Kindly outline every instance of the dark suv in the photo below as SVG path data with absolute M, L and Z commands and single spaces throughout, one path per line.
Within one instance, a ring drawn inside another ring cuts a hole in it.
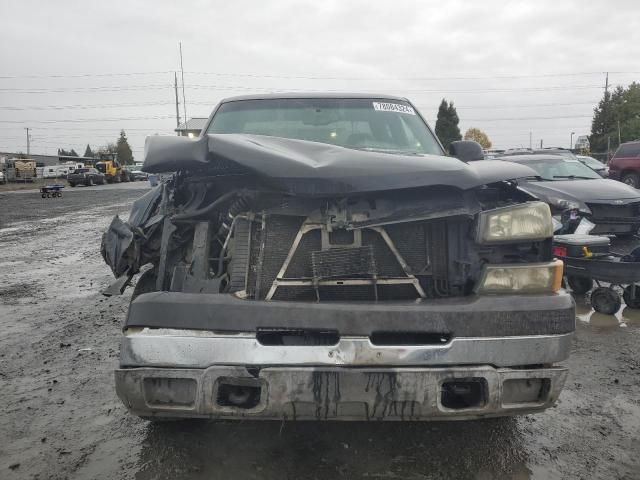
M 640 141 L 622 143 L 615 153 L 609 164 L 609 178 L 621 181 L 626 184 L 636 188 L 640 188 Z
M 104 185 L 106 181 L 105 175 L 100 172 L 94 168 L 80 168 L 71 173 L 67 176 L 67 180 L 69 184 L 69 186 L 74 187 L 80 184 L 88 186 L 92 186 L 96 184 Z

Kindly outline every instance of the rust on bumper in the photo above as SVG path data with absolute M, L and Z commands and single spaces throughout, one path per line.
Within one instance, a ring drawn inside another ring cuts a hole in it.
M 566 379 L 567 369 L 563 367 L 524 369 L 496 368 L 489 366 L 434 368 L 268 367 L 257 370 L 236 366 L 214 366 L 204 369 L 138 368 L 115 370 L 118 396 L 133 414 L 148 417 L 194 417 L 228 419 L 303 420 L 430 420 L 469 419 L 530 413 L 544 410 L 555 403 Z

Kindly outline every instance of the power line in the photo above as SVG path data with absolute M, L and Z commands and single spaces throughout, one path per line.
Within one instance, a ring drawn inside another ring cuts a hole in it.
M 173 118 L 173 115 L 161 115 L 157 116 L 135 117 L 101 118 L 64 119 L 34 120 L 36 119 L 22 120 L 0 120 L 0 123 L 7 123 L 11 124 L 18 123 L 42 123 L 46 124 L 51 123 L 65 123 L 88 122 L 119 121 L 136 121 L 157 120 Z M 463 118 L 462 121 L 512 121 L 535 120 L 565 119 L 568 118 L 592 118 L 592 115 L 561 115 L 559 116 L 541 116 L 519 117 L 497 118 L 490 118 L 486 117 L 480 118 Z
M 16 93 L 70 93 L 103 92 L 136 91 L 141 90 L 174 88 L 169 84 L 151 84 L 149 85 L 130 85 L 83 87 L 37 88 L 0 88 L 0 91 Z M 601 85 L 570 85 L 563 85 L 527 87 L 456 89 L 437 88 L 427 89 L 392 89 L 396 91 L 407 93 L 454 93 L 477 92 L 534 91 L 572 90 L 585 89 L 602 89 Z M 257 87 L 242 85 L 210 85 L 194 84 L 189 87 L 195 89 L 224 90 L 236 90 L 262 92 L 305 92 L 310 93 L 318 91 L 306 88 L 281 88 Z M 341 92 L 345 89 L 322 89 L 323 92 Z M 368 86 L 367 90 L 377 90 Z M 383 91 L 386 88 L 378 88 Z
M 69 127 L 71 126 L 63 127 L 56 127 L 42 126 L 37 128 L 40 130 L 62 130 L 85 131 L 114 131 L 114 128 L 103 128 L 91 127 L 87 128 L 81 127 Z M 125 131 L 139 131 L 144 132 L 157 131 L 157 128 L 126 128 Z M 9 130 L 22 129 L 22 126 L 6 127 L 0 126 L 0 130 Z M 118 131 L 121 129 L 119 127 L 115 129 Z
M 593 75 L 603 75 L 606 73 L 602 71 L 563 73 L 529 74 L 511 74 L 499 75 L 477 76 L 442 76 L 422 77 L 418 76 L 414 77 L 349 77 L 327 76 L 289 75 L 258 74 L 246 73 L 208 72 L 194 72 L 188 71 L 187 73 L 194 75 L 206 75 L 228 77 L 262 78 L 285 79 L 324 80 L 367 80 L 420 81 L 455 80 L 478 80 L 501 79 L 543 78 L 571 77 Z M 608 72 L 620 75 L 633 74 L 640 74 L 640 72 Z
M 413 81 L 448 80 L 478 80 L 501 79 L 544 78 L 572 77 L 594 75 L 604 75 L 606 71 L 566 72 L 526 74 L 513 74 L 454 76 L 432 76 L 386 77 L 360 77 L 286 74 L 269 74 L 234 72 L 196 71 L 186 71 L 185 73 L 196 75 L 203 75 L 227 77 L 262 78 L 285 79 L 320 80 L 389 80 L 396 81 L 400 80 Z M 174 73 L 174 70 L 160 70 L 158 71 L 123 72 L 84 73 L 72 74 L 32 74 L 0 75 L 0 79 L 33 79 L 66 78 L 118 77 L 160 75 Z M 640 74 L 640 72 L 630 71 L 610 71 L 611 74 L 622 75 Z
M 521 117 L 499 118 L 463 118 L 462 121 L 473 121 L 477 122 L 496 121 L 516 121 L 541 120 L 564 119 L 592 118 L 592 115 L 584 116 L 586 115 L 568 115 L 566 116 L 562 116 L 530 117 Z
M 110 108 L 147 107 L 165 106 L 174 105 L 174 102 L 165 102 L 159 101 L 157 102 L 129 103 L 93 104 L 48 105 L 42 106 L 23 106 L 19 107 L 5 106 L 0 106 L 0 110 L 17 111 L 40 110 L 80 110 Z M 456 105 L 456 110 L 483 109 L 520 108 L 555 107 L 590 105 L 596 105 L 593 101 L 589 102 L 555 103 L 525 104 L 484 105 Z M 200 101 L 190 102 L 194 105 L 214 107 L 218 103 L 218 99 L 214 101 Z M 417 106 L 421 110 L 431 110 L 434 106 Z
M 163 116 L 141 117 L 131 117 L 109 118 L 96 118 L 74 119 L 61 120 L 61 119 L 53 120 L 55 119 L 45 120 L 0 120 L 0 123 L 42 123 L 46 124 L 51 123 L 65 123 L 88 122 L 118 121 L 141 121 L 172 118 L 174 117 L 171 115 L 165 115 Z
M 436 89 L 393 89 L 393 91 L 407 93 L 466 93 L 489 92 L 524 91 L 541 91 L 589 89 L 601 89 L 602 85 L 563 85 L 561 86 L 535 87 L 492 88 L 464 89 L 444 89 L 440 88 Z M 291 92 L 314 93 L 319 90 L 294 88 L 270 88 L 260 87 L 238 86 L 204 85 L 194 84 L 189 87 L 193 89 L 226 90 L 241 90 L 259 92 Z M 344 89 L 322 89 L 322 92 L 326 92 L 339 93 L 344 92 Z M 373 88 L 367 88 L 368 91 L 377 90 Z
M 0 75 L 0 79 L 26 79 L 33 78 L 31 79 L 44 78 L 75 78 L 98 77 L 107 77 L 130 76 L 165 74 L 171 73 L 174 71 L 150 71 L 146 72 L 134 72 L 112 73 L 99 73 L 67 74 L 35 74 L 13 75 Z
M 143 103 L 126 103 L 104 104 L 95 104 L 85 105 L 81 104 L 63 105 L 30 106 L 17 107 L 7 106 L 0 106 L 0 110 L 18 111 L 33 110 L 64 110 L 85 109 L 108 108 L 146 107 L 149 106 L 163 106 L 172 105 L 172 102 L 147 102 Z
M 578 106 L 590 105 L 594 106 L 596 102 L 575 102 L 573 103 L 558 103 L 536 104 L 521 104 L 493 105 L 479 105 L 461 106 L 457 105 L 455 106 L 456 110 L 483 109 L 490 109 L 513 108 L 528 108 L 551 107 Z M 416 107 L 421 110 L 425 110 L 434 109 L 433 105 L 429 107 L 421 106 Z
M 134 91 L 154 89 L 160 89 L 173 88 L 170 84 L 152 84 L 150 85 L 135 85 L 125 86 L 127 85 L 111 86 L 83 87 L 71 87 L 49 88 L 0 88 L 0 91 L 16 93 L 36 94 L 47 93 L 83 93 L 106 92 Z

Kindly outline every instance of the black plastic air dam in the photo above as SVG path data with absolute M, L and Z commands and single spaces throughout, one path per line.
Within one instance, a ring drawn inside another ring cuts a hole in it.
M 357 302 L 328 302 L 324 303 L 242 300 L 228 294 L 191 294 L 179 292 L 155 292 L 141 295 L 131 303 L 124 328 L 142 327 L 224 331 L 233 332 L 255 332 L 260 328 L 324 329 L 337 331 L 339 335 L 370 336 L 377 331 L 431 332 L 460 337 L 496 337 L 526 335 L 548 335 L 569 333 L 575 331 L 575 309 L 572 297 L 565 292 L 549 295 L 508 295 L 472 296 L 433 300 L 371 303 Z

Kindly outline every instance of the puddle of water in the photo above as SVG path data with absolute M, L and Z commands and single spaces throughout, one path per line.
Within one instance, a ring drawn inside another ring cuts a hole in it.
M 600 328 L 617 328 L 631 326 L 640 326 L 640 309 L 633 309 L 627 306 L 623 303 L 619 311 L 614 315 L 607 315 L 600 313 L 594 311 L 585 295 L 573 295 L 576 303 L 576 316 L 579 321 L 592 326 Z

